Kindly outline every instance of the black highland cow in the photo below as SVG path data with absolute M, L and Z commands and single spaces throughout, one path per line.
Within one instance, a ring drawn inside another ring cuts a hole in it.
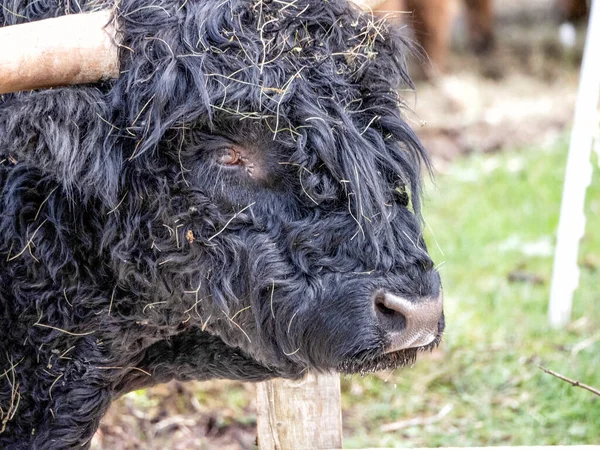
M 411 84 L 405 66 L 406 44 L 394 30 L 344 0 L 119 0 L 1 0 L 0 19 L 4 26 L 61 15 L 114 7 L 122 37 L 120 78 L 112 82 L 0 96 L 0 449 L 86 449 L 111 400 L 130 390 L 172 380 L 222 378 L 255 381 L 276 377 L 300 377 L 307 370 L 355 373 L 400 366 L 414 360 L 417 351 L 438 345 L 444 325 L 440 281 L 423 242 L 419 208 L 420 176 L 427 157 L 402 115 L 397 89 Z

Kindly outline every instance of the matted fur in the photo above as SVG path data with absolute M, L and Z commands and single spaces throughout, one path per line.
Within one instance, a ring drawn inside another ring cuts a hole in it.
M 121 49 L 122 76 L 109 83 L 0 96 L 0 447 L 10 449 L 86 448 L 111 400 L 132 389 L 176 379 L 227 378 L 254 381 L 277 377 L 299 377 L 307 370 L 361 372 L 402 365 L 414 359 L 416 348 L 384 355 L 388 340 L 373 310 L 373 293 L 382 289 L 416 301 L 439 294 L 440 283 L 424 245 L 419 214 L 420 175 L 427 156 L 402 116 L 398 87 L 411 87 L 404 61 L 407 49 L 403 39 L 383 22 L 361 12 L 344 0 L 261 1 L 257 0 L 119 0 L 115 12 L 123 38 Z M 0 21 L 5 26 L 59 15 L 112 7 L 113 1 L 3 0 Z M 231 147 L 242 148 L 252 161 L 252 170 L 219 165 L 219 157 Z

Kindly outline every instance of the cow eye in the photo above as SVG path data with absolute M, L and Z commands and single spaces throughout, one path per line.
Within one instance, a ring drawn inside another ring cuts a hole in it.
M 396 199 L 397 202 L 402 206 L 406 207 L 409 205 L 410 199 L 409 195 L 406 188 L 406 185 L 402 183 L 398 182 L 395 187 L 394 191 L 394 195 Z
M 228 148 L 223 151 L 217 159 L 217 162 L 222 165 L 229 166 L 239 165 L 242 161 L 241 156 L 239 152 L 232 148 Z

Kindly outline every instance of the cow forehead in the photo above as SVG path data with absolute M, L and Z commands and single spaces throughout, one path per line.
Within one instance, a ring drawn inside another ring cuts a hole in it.
M 359 107 L 365 92 L 369 87 L 369 77 L 364 75 L 379 65 L 375 63 L 381 51 L 390 46 L 389 26 L 383 19 L 376 19 L 371 15 L 359 12 L 346 1 L 334 0 L 329 2 L 300 0 L 287 4 L 244 1 L 223 2 L 209 7 L 213 2 L 207 2 L 204 8 L 196 14 L 196 20 L 200 21 L 195 44 L 184 41 L 191 51 L 184 60 L 190 67 L 200 65 L 200 73 L 209 93 L 225 91 L 226 98 L 213 99 L 211 105 L 214 110 L 232 114 L 242 114 L 249 119 L 273 119 L 286 114 L 286 106 L 298 95 L 311 100 L 315 108 L 326 109 L 333 103 Z M 386 59 L 385 64 L 388 90 L 402 70 L 397 59 Z M 201 52 L 202 58 L 193 58 Z
M 380 114 L 400 121 L 400 100 L 395 91 L 404 76 L 403 53 L 390 58 L 392 37 L 384 20 L 356 11 L 348 2 L 334 0 L 330 2 L 316 1 L 300 1 L 287 4 L 240 1 L 230 3 L 230 9 L 223 7 L 210 11 L 199 31 L 198 45 L 205 51 L 200 70 L 210 103 L 211 117 L 230 116 L 230 120 L 261 121 L 277 139 L 290 141 L 293 147 L 300 140 L 305 147 L 319 148 L 317 141 L 331 148 L 348 148 L 349 133 L 364 135 L 369 127 L 377 127 Z M 360 143 L 363 153 L 375 146 L 382 147 L 382 141 L 371 139 Z M 230 20 L 241 14 L 245 20 Z M 326 165 L 332 157 L 324 157 Z

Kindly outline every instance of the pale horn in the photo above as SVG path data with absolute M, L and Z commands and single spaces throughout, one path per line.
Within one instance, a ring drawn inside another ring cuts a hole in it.
M 355 3 L 364 8 L 374 8 L 385 2 L 387 0 L 353 0 L 354 2 Z
M 119 42 L 111 11 L 106 10 L 97 12 L 70 15 L 0 28 L 0 94 L 59 86 L 97 82 L 101 80 L 118 78 L 119 74 L 118 46 Z M 355 3 L 364 8 L 374 8 L 384 0 L 354 0 Z
M 111 22 L 111 10 L 91 13 L 77 14 L 0 28 L 0 94 L 56 86 L 97 82 L 103 79 L 117 78 L 119 74 L 119 67 L 116 32 Z

